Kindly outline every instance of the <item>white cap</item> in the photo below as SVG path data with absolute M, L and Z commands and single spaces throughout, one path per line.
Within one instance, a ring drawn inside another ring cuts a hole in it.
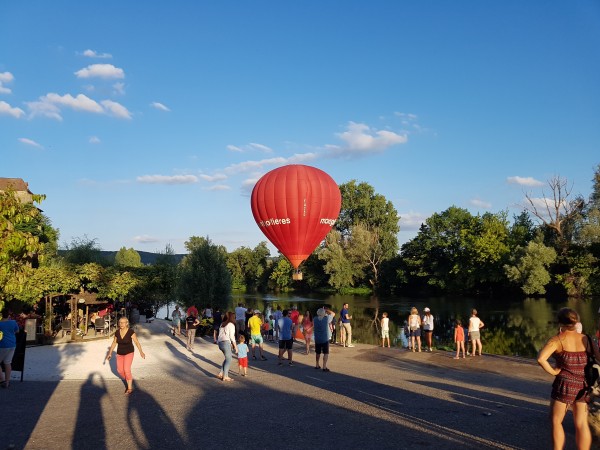
M 424 310 L 424 312 L 430 312 L 430 309 L 427 307 L 425 307 Z

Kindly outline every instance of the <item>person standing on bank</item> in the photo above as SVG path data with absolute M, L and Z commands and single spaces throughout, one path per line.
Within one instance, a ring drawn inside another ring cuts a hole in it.
M 10 384 L 10 380 L 12 369 L 12 361 L 16 348 L 16 335 L 19 331 L 19 327 L 16 321 L 11 319 L 8 317 L 3 317 L 0 321 L 0 332 L 2 333 L 2 337 L 0 340 L 0 362 L 4 362 L 5 374 L 5 379 L 0 384 L 4 388 L 8 388 Z
M 600 360 L 600 353 L 595 343 L 584 334 L 577 333 L 575 328 L 579 318 L 577 312 L 569 308 L 562 308 L 558 313 L 557 317 L 560 328 L 559 333 L 548 340 L 546 344 L 539 353 L 537 361 L 546 372 L 555 377 L 552 387 L 550 409 L 554 449 L 563 449 L 565 445 L 565 435 L 562 423 L 568 409 L 572 409 L 575 428 L 575 436 L 578 449 L 590 449 L 592 438 L 588 422 L 588 397 L 584 371 L 588 357 L 588 351 L 595 355 L 596 360 Z M 553 368 L 548 361 L 552 356 L 557 365 Z
M 186 329 L 187 345 L 186 347 L 188 351 L 193 351 L 194 342 L 197 328 L 199 326 L 200 322 L 197 316 L 192 314 L 186 317 Z
M 479 356 L 482 356 L 482 346 L 480 334 L 480 329 L 484 327 L 484 323 L 477 316 L 477 310 L 472 308 L 472 315 L 469 320 L 469 324 L 468 331 L 472 345 L 472 351 L 471 356 L 476 356 L 477 348 L 479 348 Z
M 422 319 L 424 336 L 425 338 L 425 343 L 427 347 L 425 350 L 431 352 L 432 350 L 432 340 L 434 325 L 434 316 L 430 313 L 430 308 L 426 307 L 424 309 L 424 315 Z
M 328 317 L 326 317 L 326 313 L 324 308 L 319 308 L 317 311 L 317 315 L 313 322 L 313 326 L 315 345 L 316 362 L 315 369 L 321 369 L 320 363 L 321 353 L 323 353 L 323 372 L 327 372 L 331 371 L 327 367 L 329 352 L 329 347 L 330 321 Z
M 172 313 L 172 321 L 173 325 L 172 330 L 172 335 L 175 336 L 176 332 L 179 337 L 181 334 L 181 323 L 182 315 L 178 305 L 176 306 L 174 311 Z
M 125 395 L 130 395 L 133 391 L 132 383 L 133 381 L 131 369 L 134 353 L 134 344 L 137 347 L 141 357 L 145 360 L 145 355 L 134 331 L 129 326 L 129 320 L 125 317 L 121 317 L 118 322 L 118 329 L 115 334 L 113 341 L 106 357 L 107 362 L 111 359 L 113 350 L 117 345 L 117 371 L 123 380 L 125 380 L 127 385 Z
M 218 337 L 218 345 L 225 358 L 223 364 L 222 362 L 221 370 L 217 376 L 220 379 L 224 381 L 233 381 L 228 375 L 232 359 L 232 346 L 234 352 L 237 353 L 237 347 L 235 334 L 236 328 L 235 324 L 236 322 L 236 315 L 232 312 L 227 312 L 224 316 L 223 322 L 220 325 Z
M 344 302 L 343 307 L 341 312 L 340 319 L 342 327 L 341 332 L 341 338 L 342 346 L 347 347 L 355 347 L 352 343 L 352 330 L 351 323 L 352 317 L 349 313 L 349 304 Z
M 413 353 L 418 347 L 418 352 L 421 352 L 421 319 L 419 315 L 416 307 L 412 307 L 408 319 L 408 323 L 410 338 L 410 343 Z M 415 339 L 416 341 L 416 347 L 415 344 Z

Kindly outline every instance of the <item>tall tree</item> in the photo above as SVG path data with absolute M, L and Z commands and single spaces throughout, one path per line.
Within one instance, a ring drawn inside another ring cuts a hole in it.
M 555 261 L 557 255 L 555 249 L 545 246 L 539 238 L 537 241 L 530 241 L 526 247 L 518 247 L 510 258 L 510 262 L 504 266 L 508 279 L 520 288 L 524 294 L 528 295 L 545 294 L 546 290 L 545 286 L 550 282 L 551 278 L 548 270 L 548 266 Z
M 76 265 L 82 265 L 88 263 L 94 263 L 104 265 L 108 265 L 107 261 L 102 254 L 102 250 L 97 241 L 97 239 L 90 239 L 85 235 L 82 237 L 77 237 L 72 239 L 70 244 L 66 244 L 62 252 L 67 262 Z
M 548 185 L 550 189 L 550 195 L 547 195 L 543 190 L 541 199 L 534 198 L 531 193 L 525 193 L 526 203 L 525 208 L 550 230 L 556 234 L 557 244 L 561 254 L 566 254 L 568 250 L 570 242 L 570 232 L 573 232 L 572 222 L 576 217 L 582 213 L 585 203 L 581 197 L 576 196 L 572 193 L 573 187 L 566 178 L 555 176 L 548 180 Z
M 33 266 L 38 254 L 43 251 L 44 245 L 40 241 L 39 235 L 36 235 L 38 228 L 33 232 L 26 226 L 31 223 L 39 222 L 41 211 L 30 204 L 22 203 L 17 197 L 12 189 L 8 189 L 0 193 L 0 312 L 3 307 L 4 301 L 18 296 L 23 290 L 28 278 L 33 274 Z M 33 195 L 33 202 L 40 204 L 46 196 L 40 195 Z
M 191 252 L 180 262 L 178 282 L 176 290 L 178 299 L 186 306 L 197 305 L 210 305 L 224 308 L 228 306 L 231 289 L 231 275 L 226 264 L 227 252 L 224 247 L 215 245 L 208 238 L 202 238 L 193 236 L 186 243 L 186 248 Z
M 122 247 L 115 255 L 115 265 L 119 267 L 138 267 L 142 266 L 141 257 L 137 251 L 132 248 L 128 248 Z

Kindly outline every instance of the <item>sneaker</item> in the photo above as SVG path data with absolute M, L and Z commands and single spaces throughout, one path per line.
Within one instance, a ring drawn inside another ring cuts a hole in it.
M 293 362 L 290 361 L 289 364 L 289 366 L 293 366 L 294 365 Z
M 352 344 L 351 344 L 346 347 L 350 348 L 352 348 L 356 347 Z

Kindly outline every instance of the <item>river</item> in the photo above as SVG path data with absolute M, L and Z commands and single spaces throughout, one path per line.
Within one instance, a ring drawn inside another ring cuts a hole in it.
M 479 317 L 486 324 L 481 333 L 484 353 L 530 357 L 534 357 L 550 336 L 557 333 L 556 314 L 559 309 L 567 306 L 579 311 L 584 332 L 595 335 L 600 299 L 570 299 L 565 302 L 554 302 L 541 298 L 523 300 L 433 297 L 429 298 L 387 297 L 347 295 L 329 295 L 311 294 L 303 296 L 285 293 L 279 294 L 248 294 L 232 293 L 231 309 L 240 302 L 249 308 L 265 311 L 270 307 L 273 311 L 278 305 L 285 309 L 295 304 L 303 314 L 307 309 L 314 315 L 317 309 L 324 305 L 330 305 L 338 315 L 344 303 L 348 303 L 352 317 L 353 341 L 376 345 L 380 343 L 379 326 L 377 318 L 381 318 L 381 313 L 387 312 L 390 319 L 390 337 L 394 345 L 401 346 L 400 332 L 412 306 L 416 307 L 421 315 L 425 307 L 429 307 L 435 318 L 434 339 L 434 348 L 454 348 L 453 339 L 453 328 L 455 319 L 461 319 L 464 327 L 468 320 L 472 308 L 477 308 Z M 157 315 L 160 319 L 166 317 L 166 308 L 162 308 Z

